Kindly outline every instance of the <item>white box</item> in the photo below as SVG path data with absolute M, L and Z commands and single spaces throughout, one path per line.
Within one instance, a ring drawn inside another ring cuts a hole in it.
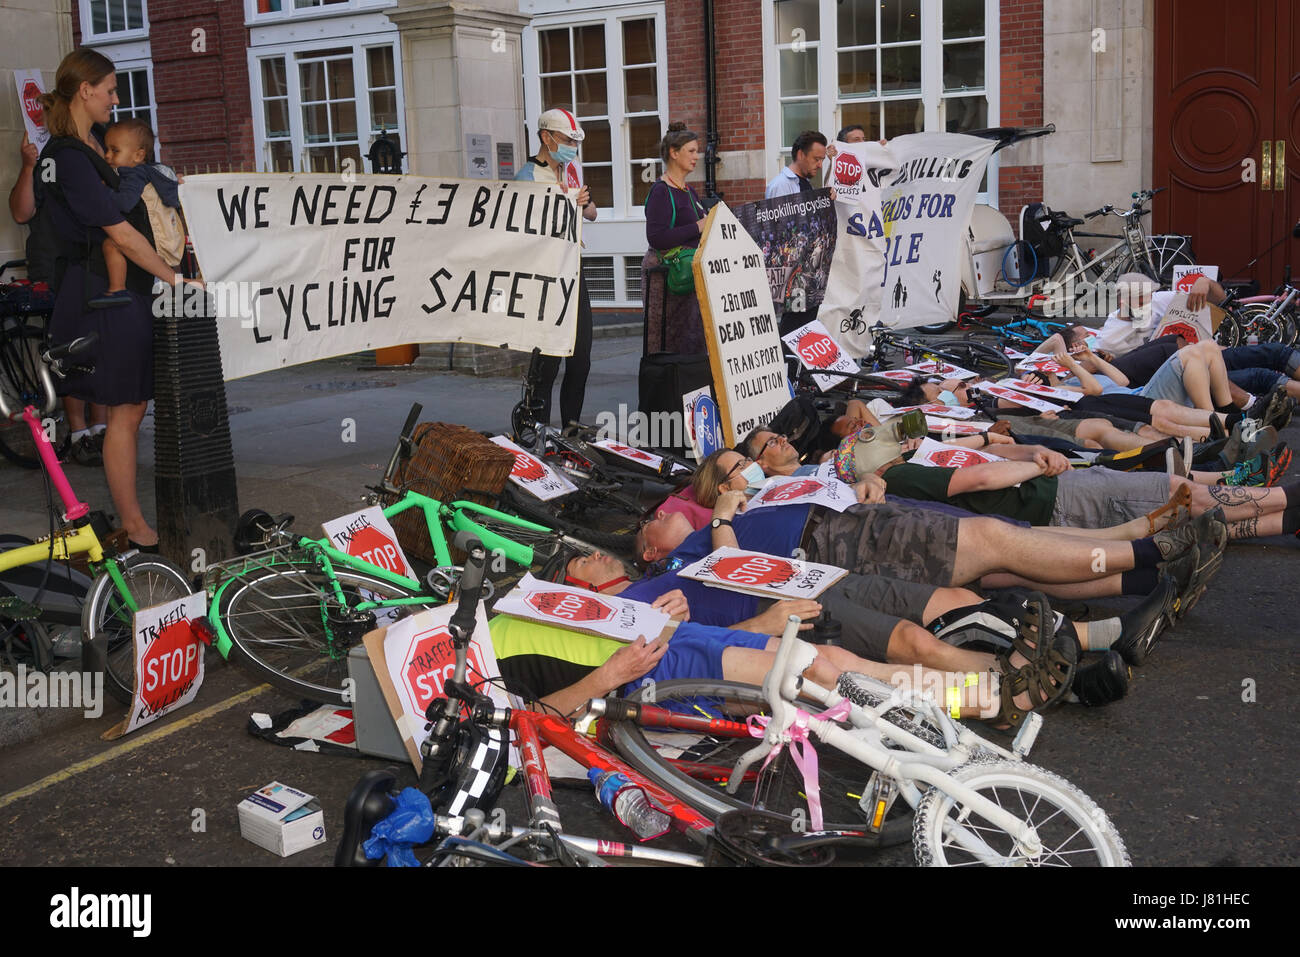
M 312 846 L 325 842 L 323 811 L 313 796 L 278 782 L 272 782 L 241 801 L 237 808 L 241 835 L 252 843 L 285 857 Z

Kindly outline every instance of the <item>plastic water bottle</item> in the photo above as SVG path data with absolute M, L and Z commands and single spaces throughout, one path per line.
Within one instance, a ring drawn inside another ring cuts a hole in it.
M 1248 334 L 1247 341 L 1247 346 L 1257 346 L 1259 343 L 1259 338 L 1256 332 L 1253 331 Z
M 598 800 L 624 825 L 634 832 L 643 841 L 661 835 L 669 829 L 671 822 L 669 816 L 653 806 L 642 788 L 634 784 L 623 773 L 592 768 L 588 774 L 589 780 L 593 783 Z

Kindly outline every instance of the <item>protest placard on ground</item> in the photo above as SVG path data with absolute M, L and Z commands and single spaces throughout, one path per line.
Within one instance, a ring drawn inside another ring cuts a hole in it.
M 516 457 L 510 476 L 510 480 L 525 490 L 542 500 L 550 500 L 577 490 L 577 486 L 540 459 L 521 448 L 504 436 L 491 437 L 491 442 L 511 451 Z
M 976 450 L 934 441 L 927 437 L 922 441 L 909 461 L 913 464 L 938 467 L 958 468 L 1006 460 L 985 450 Z
M 1049 386 L 1026 379 L 1006 378 L 996 384 L 1000 386 L 1047 399 L 1053 399 L 1065 402 L 1073 402 L 1082 398 L 1083 394 L 1065 389 Z
M 1025 393 L 999 385 L 987 384 L 980 384 L 975 387 L 983 393 L 1007 400 L 1015 404 L 1042 412 L 1059 412 L 1063 410 L 1064 406 L 1054 404 L 1045 400 L 1030 396 Z
M 105 740 L 116 739 L 179 709 L 194 700 L 204 680 L 204 645 L 193 630 L 193 624 L 206 614 L 206 595 L 201 592 L 136 611 L 133 616 L 135 686 L 127 715 L 101 736 Z
M 814 382 L 822 392 L 845 380 L 845 375 L 836 373 L 855 373 L 860 371 L 860 363 L 843 352 L 819 320 L 813 320 L 805 325 L 782 337 L 803 366 L 811 371 L 828 373 L 812 375 Z
M 334 547 L 348 554 L 385 569 L 409 577 L 415 577 L 415 573 L 399 544 L 397 535 L 379 507 L 373 506 L 321 523 L 324 533 Z
M 678 575 L 712 586 L 768 598 L 815 598 L 848 573 L 846 569 L 731 547 L 723 547 L 678 571 Z
M 647 603 L 592 592 L 588 589 L 561 584 L 544 582 L 527 573 L 514 589 L 497 601 L 493 611 L 552 625 L 556 625 L 626 642 L 638 639 L 655 640 L 671 620 L 670 616 Z
M 769 506 L 797 504 L 821 505 L 839 512 L 858 502 L 854 488 L 835 478 L 822 478 L 815 475 L 770 478 L 758 493 L 753 496 L 746 507 L 747 511 Z

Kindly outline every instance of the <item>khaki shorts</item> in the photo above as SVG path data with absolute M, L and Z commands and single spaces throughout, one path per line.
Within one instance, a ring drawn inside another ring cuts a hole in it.
M 1143 515 L 1167 503 L 1171 493 L 1169 476 L 1162 472 L 1121 472 L 1103 468 L 1082 468 L 1068 471 L 1057 477 L 1058 487 L 1051 524 L 1055 526 L 1095 529 L 1121 524 Z

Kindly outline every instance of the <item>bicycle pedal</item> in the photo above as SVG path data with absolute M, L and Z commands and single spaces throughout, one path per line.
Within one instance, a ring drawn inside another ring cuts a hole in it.
M 0 618 L 5 618 L 14 621 L 34 621 L 39 619 L 43 613 L 41 608 L 16 596 L 0 596 Z
M 899 795 L 898 785 L 891 779 L 884 777 L 879 771 L 875 771 L 869 781 L 867 789 L 859 800 L 859 804 L 868 819 L 867 829 L 874 833 L 879 833 L 890 810 Z
M 1028 755 L 1035 742 L 1043 722 L 1041 714 L 1033 712 L 1027 715 L 1014 739 L 1011 750 L 1014 754 L 1022 758 Z

